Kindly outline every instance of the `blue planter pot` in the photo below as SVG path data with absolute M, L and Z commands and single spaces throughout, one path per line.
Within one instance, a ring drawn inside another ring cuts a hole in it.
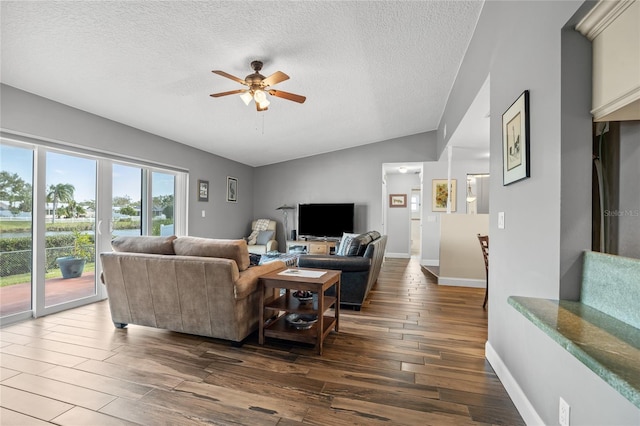
M 82 274 L 86 260 L 81 258 L 77 258 L 72 256 L 57 258 L 56 261 L 60 268 L 62 273 L 63 279 L 74 278 L 80 277 Z

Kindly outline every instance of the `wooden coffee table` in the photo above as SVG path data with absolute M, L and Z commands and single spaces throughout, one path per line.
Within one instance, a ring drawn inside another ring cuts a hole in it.
M 264 338 L 269 337 L 314 344 L 318 354 L 322 355 L 324 338 L 333 330 L 339 331 L 340 291 L 340 281 L 341 271 L 304 268 L 290 268 L 283 271 L 275 271 L 260 277 L 261 291 L 259 334 L 259 343 L 264 345 Z M 317 315 L 317 321 L 307 329 L 299 329 L 290 324 L 286 319 L 289 314 L 308 315 Z M 306 302 L 301 302 L 292 295 L 295 290 L 310 291 L 316 293 L 312 301 Z M 285 289 L 284 295 L 277 292 L 275 297 L 264 299 L 267 289 Z M 325 291 L 335 285 L 335 297 L 324 295 Z M 325 315 L 326 311 L 334 305 L 334 316 Z M 273 318 L 265 322 L 265 314 L 273 312 Z

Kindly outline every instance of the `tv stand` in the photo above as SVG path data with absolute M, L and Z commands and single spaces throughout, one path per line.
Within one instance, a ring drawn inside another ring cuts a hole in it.
M 291 252 L 291 246 L 300 246 L 304 247 L 304 253 L 309 254 L 335 254 L 336 247 L 339 241 L 335 241 L 326 239 L 315 240 L 311 239 L 304 240 L 290 240 L 286 242 L 286 248 L 288 253 Z

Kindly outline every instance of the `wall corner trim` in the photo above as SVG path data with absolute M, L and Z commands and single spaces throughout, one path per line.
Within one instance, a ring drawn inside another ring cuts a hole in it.
M 489 341 L 485 343 L 485 357 L 489 362 L 502 383 L 505 389 L 511 398 L 518 411 L 527 425 L 543 425 L 545 424 L 521 388 Z

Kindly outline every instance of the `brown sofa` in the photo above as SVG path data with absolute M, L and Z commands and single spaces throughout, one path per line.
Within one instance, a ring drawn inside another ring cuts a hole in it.
M 258 281 L 259 276 L 272 271 L 285 268 L 284 262 L 276 261 L 258 266 L 250 266 L 249 254 L 245 240 L 221 240 L 192 237 L 140 237 L 119 237 L 112 241 L 113 252 L 104 252 L 100 254 L 103 270 L 103 280 L 107 289 L 112 319 L 116 327 L 122 328 L 129 324 L 149 326 L 180 332 L 229 340 L 239 344 L 258 327 L 260 297 Z

